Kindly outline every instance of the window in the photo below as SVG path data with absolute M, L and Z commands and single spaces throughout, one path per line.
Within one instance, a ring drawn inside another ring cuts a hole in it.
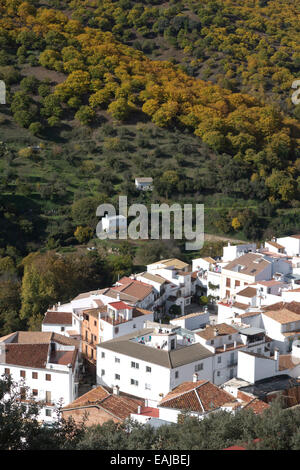
M 103 352 L 101 352 L 101 358 L 105 358 L 105 353 Z
M 51 403 L 51 391 L 46 391 L 46 401 L 47 403 Z
M 203 370 L 203 363 L 199 363 L 201 364 L 197 364 L 195 367 L 195 372 L 197 372 L 201 370 Z
M 20 397 L 21 399 L 25 399 L 26 397 L 26 391 L 25 387 L 21 387 L 20 390 Z
M 235 287 L 241 286 L 240 285 L 240 281 L 239 280 L 235 280 Z M 229 286 L 228 285 L 228 287 L 229 287 Z
M 136 328 L 136 324 L 133 324 L 133 329 Z
M 257 353 L 260 354 L 261 354 L 261 348 L 258 348 Z
M 230 278 L 226 278 L 226 287 L 230 287 Z
M 51 381 L 51 374 L 46 374 L 46 381 Z
M 211 340 L 211 345 L 215 344 L 214 343 L 214 340 Z
M 152 370 L 150 366 L 146 366 L 146 372 L 151 373 L 151 369 Z
M 229 335 L 228 338 L 230 341 L 232 339 L 232 335 Z
M 45 411 L 45 415 L 49 417 L 53 416 L 52 415 L 52 411 L 50 409 L 46 409 Z
M 217 371 L 217 376 L 220 377 L 220 371 Z
M 175 373 L 175 378 L 176 380 L 179 376 L 179 372 L 177 370 Z
M 20 371 L 20 375 L 22 378 L 26 378 L 26 372 L 23 370 Z
M 115 330 L 115 334 L 118 334 L 119 332 L 119 327 L 115 327 L 114 332 Z
M 65 331 L 65 327 L 61 327 L 61 331 L 64 332 Z
M 221 363 L 222 358 L 220 357 L 222 356 L 218 356 L 217 361 L 219 363 Z
M 133 362 L 131 362 L 131 367 L 134 368 L 139 369 L 139 363 Z
M 151 385 L 146 383 L 145 384 L 145 389 L 147 390 L 151 390 Z
M 120 380 L 120 375 L 119 374 L 115 374 L 115 380 Z
M 120 363 L 120 358 L 115 357 L 115 363 Z
M 38 396 L 38 390 L 37 389 L 33 389 L 32 391 L 32 395 L 34 396 Z
M 5 368 L 4 372 L 6 376 L 7 375 L 10 375 L 10 369 L 9 368 Z
M 97 326 L 97 320 L 94 320 L 94 326 Z
M 130 381 L 131 385 L 138 386 L 138 381 L 133 379 L 131 379 L 131 383 Z
M 32 372 L 32 378 L 34 379 L 38 379 L 38 373 L 36 372 Z
M 105 370 L 102 369 L 101 372 L 101 376 L 104 376 L 105 374 Z

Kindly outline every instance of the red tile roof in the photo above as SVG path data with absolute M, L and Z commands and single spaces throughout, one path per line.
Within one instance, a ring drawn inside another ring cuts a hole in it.
M 122 301 L 119 301 L 115 302 L 109 303 L 110 306 L 117 310 L 120 310 L 133 309 L 133 307 L 129 305 Z
M 35 368 L 45 368 L 48 356 L 49 344 L 22 344 L 10 343 L 5 345 L 5 364 L 21 366 Z
M 225 323 L 221 323 L 214 326 L 213 325 L 209 325 L 203 330 L 196 333 L 199 336 L 207 340 L 213 339 L 217 336 L 231 335 L 237 333 L 238 331 L 237 329 Z M 215 331 L 217 331 L 217 335 L 215 335 Z
M 72 325 L 72 313 L 70 312 L 49 311 L 48 311 L 47 311 L 43 320 L 43 324 L 51 324 L 68 325 Z
M 177 387 L 166 395 L 161 401 L 159 405 L 161 407 L 172 408 L 180 410 L 191 411 L 202 413 L 208 412 L 219 408 L 225 404 L 235 402 L 236 400 L 233 396 L 210 382 L 205 380 L 195 382 L 185 382 Z
M 116 286 L 111 289 L 116 290 L 123 293 L 135 298 L 138 300 L 142 300 L 148 296 L 149 295 L 150 295 L 153 290 L 153 286 L 150 285 L 136 280 L 130 279 L 130 282 L 122 284 L 121 286 Z
M 121 392 L 117 395 L 111 393 L 103 387 L 101 386 L 89 391 L 65 407 L 64 407 L 62 411 L 70 411 L 76 409 L 80 409 L 94 407 L 107 412 L 111 415 L 119 419 L 123 420 L 129 417 L 131 413 L 137 413 L 139 406 L 144 406 L 144 400 L 140 398 L 134 397 Z

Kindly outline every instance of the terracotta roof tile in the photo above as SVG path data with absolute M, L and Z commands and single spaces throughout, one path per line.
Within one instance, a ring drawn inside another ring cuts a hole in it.
M 72 313 L 70 312 L 49 311 L 48 311 L 47 311 L 43 320 L 43 324 L 53 324 L 68 325 L 72 325 Z
M 264 311 L 263 314 L 282 324 L 284 324 L 292 322 L 300 321 L 300 315 L 293 312 L 287 309 L 284 308 L 280 310 L 270 311 Z
M 118 396 L 111 393 L 103 387 L 101 386 L 89 391 L 62 409 L 67 410 L 90 407 L 93 406 L 106 411 L 113 416 L 122 420 L 128 418 L 131 413 L 136 413 L 138 410 L 138 406 L 144 405 L 144 400 L 136 397 L 130 396 L 124 393 L 120 393 Z
M 225 323 L 220 323 L 222 324 L 213 325 L 215 326 L 211 325 L 208 326 L 202 331 L 197 332 L 196 334 L 203 338 L 207 340 L 214 339 L 216 335 L 217 336 L 231 335 L 238 332 L 239 331 L 235 328 Z M 215 334 L 215 330 L 217 330 L 219 334 L 215 335 Z
M 208 412 L 219 408 L 227 403 L 231 403 L 237 400 L 230 394 L 208 381 L 203 380 L 196 382 L 186 382 L 180 385 L 166 395 L 160 403 L 159 406 L 168 408 L 172 408 L 187 411 L 194 411 L 200 413 Z
M 261 255 L 253 253 L 248 253 L 241 256 L 232 261 L 222 269 L 228 270 L 255 277 L 258 274 L 263 271 L 266 267 L 270 265 L 270 261 L 265 260 Z M 239 266 L 241 266 L 240 270 L 238 271 L 235 269 Z
M 246 288 L 236 293 L 237 296 L 241 296 L 249 298 L 255 297 L 257 294 L 257 292 L 255 288 L 251 287 L 246 287 Z
M 270 407 L 270 405 L 257 398 L 255 398 L 252 400 L 243 407 L 243 409 L 252 409 L 255 414 L 260 414 Z
M 48 352 L 49 348 L 49 344 L 21 344 L 11 343 L 5 345 L 5 364 L 15 365 L 27 367 L 38 368 L 45 368 L 47 360 Z

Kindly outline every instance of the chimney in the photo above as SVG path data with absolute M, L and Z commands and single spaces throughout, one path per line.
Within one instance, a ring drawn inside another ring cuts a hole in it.
M 117 292 L 117 300 L 120 301 L 120 292 Z
M 113 394 L 119 396 L 119 386 L 118 385 L 114 385 L 113 388 Z
M 218 328 L 214 328 L 214 336 L 218 336 Z
M 198 381 L 198 375 L 199 374 L 195 373 L 193 375 L 193 381 L 194 383 Z
M 280 370 L 279 369 L 279 349 L 277 348 L 275 348 L 274 351 L 275 368 L 276 371 Z
M 139 405 L 137 410 L 137 414 L 141 414 L 141 406 Z

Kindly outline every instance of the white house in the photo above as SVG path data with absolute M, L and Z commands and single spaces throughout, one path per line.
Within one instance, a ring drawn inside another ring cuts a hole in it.
M 111 387 L 118 385 L 121 391 L 129 394 L 147 399 L 156 403 L 171 390 L 183 382 L 191 380 L 194 373 L 198 373 L 199 379 L 212 380 L 212 359 L 213 353 L 199 343 L 194 342 L 194 334 L 182 333 L 180 328 L 173 325 L 166 325 L 155 323 L 147 323 L 147 328 L 97 345 L 97 383 Z
M 239 405 L 237 401 L 232 395 L 206 380 L 199 381 L 196 373 L 193 381 L 183 383 L 171 391 L 162 399 L 158 405 L 159 414 L 159 418 L 172 423 L 176 423 L 180 420 L 180 416 L 183 412 L 187 413 L 191 416 L 201 419 L 207 417 L 210 413 L 214 413 L 221 410 L 231 411 L 233 404 Z
M 251 252 L 255 252 L 256 250 L 256 245 L 255 243 L 251 244 L 245 244 L 233 245 L 232 246 L 230 242 L 228 242 L 228 246 L 223 247 L 223 254 L 222 261 L 224 262 L 228 262 L 232 261 L 237 258 Z
M 254 383 L 260 380 L 277 375 L 279 372 L 279 367 L 278 354 L 276 353 L 274 358 L 255 353 L 248 351 L 238 351 L 238 360 L 237 377 L 250 383 Z
M 272 262 L 265 259 L 263 255 L 259 253 L 247 253 L 235 259 L 222 268 L 221 279 L 221 298 L 231 298 L 241 287 L 245 287 L 253 283 L 260 281 L 268 280 L 272 278 Z
M 284 250 L 287 255 L 292 256 L 299 256 L 300 254 L 300 234 L 294 234 L 296 235 L 292 235 L 285 237 L 279 238 L 275 241 L 279 244 L 284 247 Z
M 131 333 L 134 330 L 144 329 L 146 321 L 153 321 L 153 312 L 136 307 L 133 307 L 121 301 L 110 302 L 106 307 L 101 309 L 101 313 L 99 313 L 99 339 L 100 343 Z
M 261 314 L 262 320 L 266 333 L 273 341 L 275 347 L 279 348 L 280 352 L 285 353 L 290 351 L 292 343 L 300 334 L 300 317 L 299 313 L 295 313 L 288 304 L 280 303 L 264 308 Z
M 165 298 L 165 307 L 166 313 L 174 305 L 179 306 L 183 315 L 184 313 L 185 307 L 191 304 L 192 294 L 193 296 L 192 281 L 192 274 L 189 270 L 188 272 L 189 266 L 188 264 L 177 259 L 171 259 L 163 260 L 147 265 L 147 272 L 153 275 L 159 276 L 171 284 L 169 287 L 168 294 Z
M 78 391 L 78 342 L 59 334 L 51 332 L 27 332 L 19 331 L 0 338 L 0 375 L 10 375 L 13 381 L 19 384 L 21 394 L 25 399 L 32 399 L 43 403 L 44 407 L 41 409 L 39 417 L 41 421 L 48 422 L 53 422 L 57 416 L 55 412 L 56 407 L 60 404 L 66 405 L 71 402 L 77 397 Z M 28 387 L 29 393 L 24 389 Z
M 142 191 L 152 190 L 153 188 L 153 178 L 151 177 L 143 177 L 139 178 L 135 178 L 135 185 L 138 190 L 144 190 Z
M 179 326 L 182 328 L 184 328 L 192 331 L 197 329 L 204 328 L 209 322 L 209 313 L 207 308 L 205 308 L 203 312 L 198 312 L 192 313 L 172 319 L 170 322 L 172 325 Z
M 73 317 L 71 312 L 61 312 L 48 310 L 45 314 L 42 324 L 42 331 L 47 332 L 54 332 L 65 335 L 67 331 L 73 331 Z
M 244 328 L 239 328 L 224 323 L 215 325 L 207 326 L 204 330 L 196 332 L 195 336 L 202 345 L 214 353 L 212 367 L 213 365 L 213 376 L 212 383 L 219 385 L 237 376 L 237 355 L 239 350 L 245 350 L 265 355 L 270 355 L 270 340 L 265 337 L 264 329 L 252 328 L 248 327 Z
M 106 213 L 105 217 L 102 217 L 101 222 L 103 231 L 110 233 L 118 231 L 122 229 L 127 229 L 127 219 L 124 215 L 109 216 Z

